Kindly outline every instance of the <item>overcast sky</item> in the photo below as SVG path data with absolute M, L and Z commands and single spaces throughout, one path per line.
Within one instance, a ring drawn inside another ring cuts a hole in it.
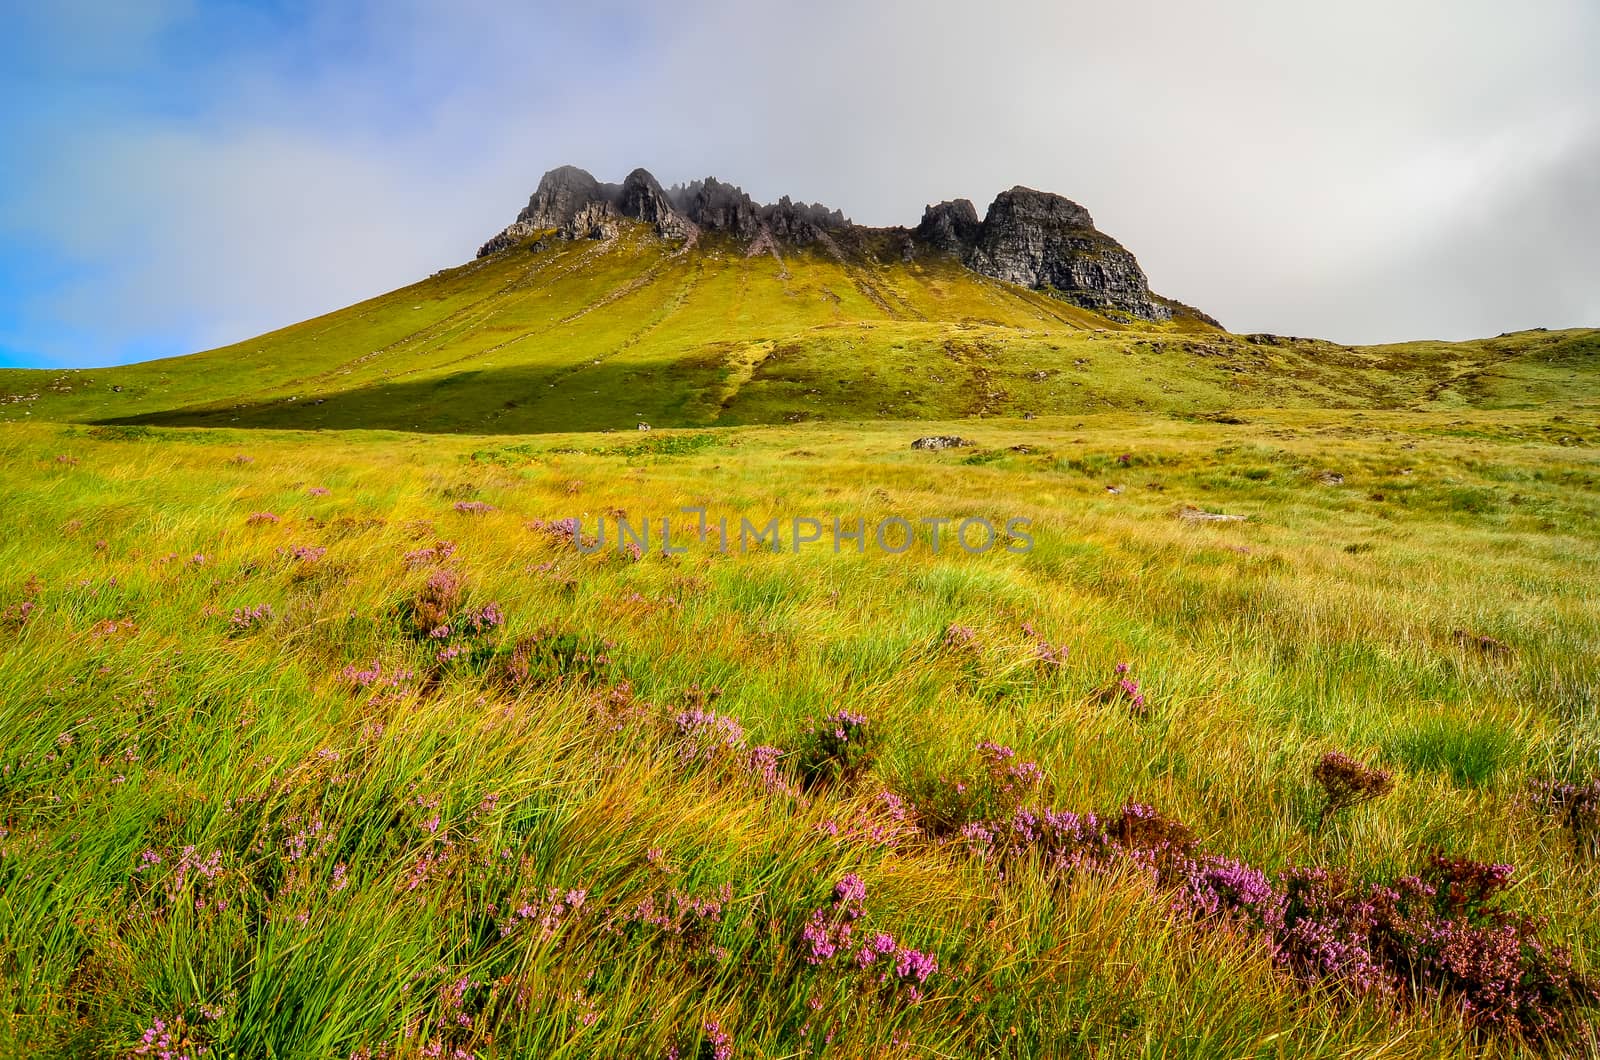
M 926 202 L 967 196 L 982 210 L 995 193 L 1018 183 L 1071 196 L 1137 255 L 1157 291 L 1201 307 L 1235 330 L 1323 336 L 1349 342 L 1472 337 L 1535 326 L 1600 325 L 1600 10 L 1595 0 L 1092 0 L 869 0 L 514 3 L 495 0 L 215 3 L 196 0 L 0 2 L 0 364 L 91 366 L 221 345 L 385 291 L 462 261 L 520 210 L 543 170 L 572 162 L 610 181 L 643 164 L 666 184 L 714 173 L 767 202 L 785 194 L 838 207 L 860 223 L 915 225 Z

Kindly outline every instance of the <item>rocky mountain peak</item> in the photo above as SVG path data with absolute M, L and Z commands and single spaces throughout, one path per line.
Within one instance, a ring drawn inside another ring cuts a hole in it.
M 611 199 L 612 189 L 621 190 L 616 185 L 602 185 L 588 171 L 572 166 L 561 166 L 544 174 L 528 204 L 518 215 L 517 221 L 543 228 L 561 228 L 569 224 L 584 207 L 596 202 L 603 202 Z
M 1155 322 L 1171 319 L 1171 307 L 1151 294 L 1146 277 L 1133 255 L 1115 240 L 1096 229 L 1090 213 L 1080 205 L 1061 196 L 1019 186 L 997 195 L 975 233 L 954 251 L 970 269 L 997 279 L 1046 292 L 1095 311 L 1117 311 Z
M 927 206 L 922 219 L 915 231 L 916 238 L 942 252 L 959 256 L 975 243 L 980 229 L 980 223 L 973 203 L 965 198 Z
M 723 233 L 762 248 L 819 246 L 833 256 L 880 253 L 885 241 L 868 237 L 888 235 L 904 261 L 928 252 L 951 256 L 976 273 L 1044 292 L 1092 310 L 1123 313 L 1155 322 L 1171 318 L 1172 304 L 1150 293 L 1145 275 L 1131 253 L 1097 228 L 1084 206 L 1058 195 L 1017 185 L 995 197 L 981 221 L 971 200 L 958 199 L 927 206 L 917 228 L 870 229 L 855 225 L 837 209 L 794 201 L 788 195 L 768 206 L 756 202 L 738 186 L 710 177 L 665 189 L 645 168 L 634 169 L 621 184 L 602 183 L 584 169 L 563 165 L 546 173 L 515 222 L 479 248 L 480 257 L 506 250 L 551 229 L 564 239 L 605 238 L 615 235 L 624 220 L 647 223 L 661 239 L 692 241 L 705 232 Z
M 1016 186 L 999 194 L 990 206 L 984 224 L 1029 224 L 1058 229 L 1071 228 L 1094 229 L 1093 219 L 1084 207 L 1062 196 L 1020 186 Z

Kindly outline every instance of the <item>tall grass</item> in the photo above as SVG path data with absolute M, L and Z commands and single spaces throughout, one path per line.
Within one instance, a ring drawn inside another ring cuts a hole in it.
M 995 864 L 898 818 L 882 794 L 910 796 L 969 767 L 980 741 L 999 741 L 1040 765 L 1054 806 L 1103 813 L 1139 801 L 1189 825 L 1206 849 L 1273 871 L 1314 864 L 1370 881 L 1415 871 L 1435 851 L 1517 867 L 1507 901 L 1589 970 L 1600 947 L 1593 865 L 1527 796 L 1537 782 L 1583 780 L 1596 770 L 1600 628 L 1593 448 L 1528 443 L 1536 413 L 1469 414 L 1450 423 L 1422 414 L 1251 413 L 1247 426 L 1106 416 L 960 425 L 1005 458 L 971 467 L 965 453 L 911 454 L 903 426 L 748 428 L 613 444 L 558 436 L 511 451 L 482 439 L 183 432 L 109 434 L 38 423 L 0 434 L 0 1054 L 128 1056 L 166 1035 L 176 1056 L 711 1056 L 724 1034 L 736 1056 L 1416 1056 L 1594 1052 L 1592 1013 L 1543 1043 L 1477 1026 L 1448 998 L 1396 1005 L 1297 980 L 1278 967 L 1261 935 L 1186 919 L 1136 866 L 1063 876 L 1034 863 Z M 1025 516 L 1033 519 L 1033 553 L 834 554 L 825 542 L 796 554 L 584 555 L 533 522 L 621 510 L 657 518 L 701 501 L 730 516 Z M 924 984 L 809 962 L 805 927 L 851 872 L 865 885 L 861 927 L 938 961 Z M 881 741 L 862 775 L 816 786 L 754 767 L 753 747 L 802 748 L 808 727 L 842 708 L 866 717 Z M 1313 767 L 1331 750 L 1389 769 L 1394 791 L 1324 821 Z M 444 638 L 413 621 L 427 578 L 445 569 L 463 586 Z M 1250 519 L 1199 525 L 1174 517 L 1185 502 Z M 505 620 L 465 631 L 458 618 L 493 603 Z M 1282 467 L 1341 467 L 1339 487 Z

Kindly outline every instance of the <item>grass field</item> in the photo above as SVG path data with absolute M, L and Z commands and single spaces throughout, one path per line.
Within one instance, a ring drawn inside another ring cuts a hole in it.
M 534 312 L 526 290 L 484 307 L 467 285 L 518 258 L 449 272 L 390 302 L 424 306 L 422 331 L 369 311 L 391 347 L 340 315 L 259 340 L 273 353 L 70 375 L 57 389 L 12 372 L 0 451 L 0 1055 L 345 1057 L 1408 1057 L 1600 1054 L 1589 978 L 1600 974 L 1600 788 L 1600 415 L 1593 397 L 1594 333 L 1528 334 L 1482 344 L 1352 351 L 1188 331 L 1138 336 L 1022 294 L 996 292 L 991 324 L 876 314 L 849 278 L 824 284 L 867 322 L 794 319 L 816 342 L 735 324 L 754 266 L 683 257 L 602 313 L 616 357 L 557 380 L 561 387 L 615 368 L 590 401 L 514 397 L 503 377 L 449 391 L 451 326 L 465 314 Z M 731 519 L 1027 518 L 1032 551 L 935 549 L 927 528 L 906 551 L 788 550 L 585 553 L 559 521 L 617 512 L 657 521 L 688 505 Z M 1011 378 L 982 409 L 968 384 L 896 408 L 859 373 L 821 422 L 801 422 L 806 375 L 904 344 L 906 373 L 927 375 L 986 332 Z M 618 341 L 717 283 L 729 316 L 662 344 Z M 1087 356 L 1083 394 L 1025 409 L 1016 396 L 1049 352 L 1064 379 Z M 727 326 L 728 358 L 772 346 L 746 379 L 718 361 L 703 379 L 669 370 Z M 770 424 L 614 434 L 558 432 L 632 426 L 632 413 L 661 424 Z M 940 452 L 911 451 L 913 438 L 946 432 L 977 443 Z M 1354 760 L 1343 788 L 1318 764 L 1335 751 Z M 430 432 L 243 430 L 360 424 Z M 533 357 L 526 393 L 551 386 Z M 1155 340 L 1232 351 L 1209 358 Z M 781 379 L 769 356 L 795 342 Z

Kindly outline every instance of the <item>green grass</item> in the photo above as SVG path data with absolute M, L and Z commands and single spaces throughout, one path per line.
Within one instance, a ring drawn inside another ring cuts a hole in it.
M 364 430 L 335 434 L 162 427 L 160 410 L 269 374 L 217 354 L 238 373 L 222 381 L 172 365 L 124 370 L 148 424 L 14 423 L 0 429 L 0 611 L 33 600 L 26 622 L 9 611 L 0 671 L 0 1055 L 128 1056 L 154 1019 L 183 1020 L 217 1057 L 418 1056 L 440 1040 L 482 1057 L 660 1056 L 716 1020 L 742 1057 L 1165 1056 L 1209 1057 L 1522 1055 L 1541 1047 L 1471 1031 L 1448 1006 L 1393 1012 L 1291 982 L 1251 937 L 1183 921 L 1138 873 L 1080 874 L 1064 882 L 1024 865 L 1002 881 L 979 858 L 911 832 L 885 844 L 869 837 L 878 794 L 968 768 L 980 739 L 1010 743 L 1047 773 L 1055 806 L 1104 812 L 1139 799 L 1192 825 L 1210 849 L 1271 869 L 1316 863 L 1371 879 L 1413 870 L 1433 850 L 1518 866 L 1509 901 L 1592 971 L 1600 948 L 1592 865 L 1525 798 L 1534 782 L 1590 776 L 1600 747 L 1600 445 L 1580 385 L 1558 409 L 1341 411 L 1234 406 L 1242 423 L 1125 410 L 922 423 L 808 423 L 630 434 L 503 436 L 543 425 L 511 415 L 486 423 L 465 386 L 453 437 Z M 1029 517 L 1033 552 L 835 553 L 826 543 L 795 554 L 580 555 L 528 522 L 619 510 L 653 520 L 704 503 L 712 518 Z M 866 714 L 883 734 L 883 751 L 859 783 L 786 796 L 731 770 L 685 761 L 671 719 L 716 688 L 708 708 L 738 718 L 754 743 L 793 747 L 812 720 L 842 707 Z M 441 667 L 398 617 L 430 571 L 403 558 L 445 539 L 474 606 L 497 600 L 508 617 L 490 647 L 548 630 L 541 681 L 511 687 L 482 666 Z M 920 1001 L 806 964 L 799 932 L 848 871 L 867 883 L 866 924 L 938 957 Z M 705 255 L 674 259 L 600 326 L 630 336 L 629 300 L 659 297 L 658 315 L 710 284 L 729 319 L 752 312 L 757 263 Z M 497 261 L 447 273 L 393 305 L 423 304 L 428 343 L 467 342 L 452 327 L 511 327 L 470 296 Z M 1395 791 L 1320 828 L 1312 764 L 1333 749 L 1393 771 Z M 318 342 L 340 346 L 321 371 L 362 349 L 339 318 L 280 333 L 273 373 Z M 107 419 L 108 396 L 87 387 L 38 401 L 35 414 Z M 1543 370 L 1524 354 L 1556 336 L 1504 339 L 1500 395 Z M 825 342 L 861 341 L 959 325 L 890 320 L 823 331 Z M 550 889 L 587 891 L 581 909 L 500 933 L 523 904 L 547 912 Z M 973 284 L 991 315 L 1072 311 Z M 1149 698 L 1143 717 L 1102 692 L 1125 660 Z M 420 675 L 394 688 L 354 688 L 342 672 L 375 664 Z M 652 927 L 640 903 L 673 910 L 673 893 L 722 906 Z M 962 433 L 977 449 L 914 453 L 908 443 L 922 433 Z M 1069 653 L 1061 668 L 1040 667 L 1024 623 Z M 1185 523 L 1183 506 L 1250 516 L 1244 523 Z M 781 420 L 782 399 L 749 397 L 728 407 Z M 1116 332 L 1074 340 L 1122 366 Z M 369 327 L 410 359 L 406 336 L 374 311 Z M 533 289 L 511 289 L 500 314 L 532 313 Z M 233 612 L 262 605 L 272 618 L 235 631 Z M 1504 643 L 1504 654 L 1474 650 L 1456 630 Z M 1592 1054 L 1582 1032 L 1544 1051 Z M 867 301 L 840 268 L 834 295 Z M 314 562 L 281 554 L 296 545 L 326 548 Z M 403 384 L 342 380 L 340 394 Z M 967 648 L 945 643 L 951 625 L 974 631 Z M 791 287 L 823 282 L 789 261 Z

